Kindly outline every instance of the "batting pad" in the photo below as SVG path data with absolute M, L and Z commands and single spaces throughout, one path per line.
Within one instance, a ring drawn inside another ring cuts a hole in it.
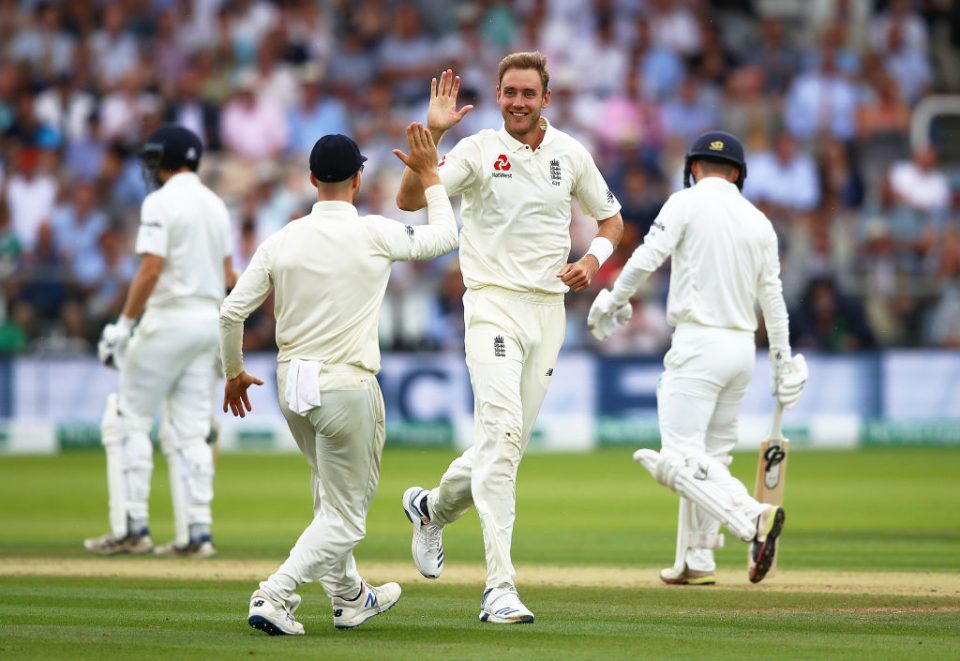
M 701 507 L 712 516 L 726 525 L 737 537 L 746 542 L 752 541 L 756 534 L 756 526 L 752 519 L 746 516 L 737 505 L 732 497 L 709 479 L 709 470 L 703 466 L 691 467 L 678 457 L 673 461 L 653 450 L 641 449 L 634 452 L 634 460 L 644 466 L 658 482 Z

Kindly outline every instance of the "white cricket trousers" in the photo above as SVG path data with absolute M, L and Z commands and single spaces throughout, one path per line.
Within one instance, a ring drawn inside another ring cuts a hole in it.
M 474 395 L 474 444 L 450 464 L 439 485 L 428 497 L 428 510 L 433 523 L 442 526 L 455 521 L 474 504 L 479 515 L 484 540 L 487 569 L 486 587 L 505 587 L 514 585 L 515 572 L 511 558 L 511 545 L 515 514 L 517 469 L 528 443 L 549 384 L 565 334 L 565 316 L 563 295 L 514 292 L 494 287 L 468 290 L 464 297 L 466 359 Z
M 379 481 L 381 456 L 385 439 L 384 405 L 378 381 L 371 372 L 349 365 L 324 365 L 319 377 L 321 405 L 300 416 L 288 407 L 284 394 L 289 362 L 278 364 L 277 380 L 281 411 L 299 448 L 311 469 L 314 518 L 298 539 L 288 558 L 273 575 L 260 584 L 260 588 L 291 606 L 293 593 L 301 584 L 319 581 L 327 595 L 354 599 L 361 589 L 361 580 L 352 551 L 365 535 L 366 518 Z
M 682 323 L 674 331 L 671 347 L 664 359 L 665 370 L 658 386 L 657 396 L 662 452 L 671 452 L 709 464 L 709 479 L 720 487 L 751 516 L 757 516 L 763 507 L 748 494 L 744 485 L 729 473 L 730 454 L 738 439 L 738 412 L 753 371 L 756 352 L 754 336 L 752 332 Z M 718 534 L 720 523 L 694 504 L 692 534 L 707 537 Z M 687 566 L 692 569 L 712 571 L 716 568 L 712 549 L 692 548 L 687 550 Z
M 101 427 L 103 443 L 108 455 L 108 484 L 110 492 L 111 527 L 115 536 L 122 537 L 127 534 L 127 517 L 146 521 L 153 463 L 153 447 L 149 437 L 154 418 L 162 404 L 166 404 L 171 434 L 164 451 L 170 468 L 175 511 L 179 518 L 177 536 L 181 544 L 189 524 L 210 524 L 214 469 L 212 451 L 206 442 L 210 430 L 212 409 L 211 392 L 219 349 L 219 310 L 215 301 L 190 300 L 159 308 L 148 308 L 138 325 L 123 357 L 120 371 L 118 415 L 107 410 Z

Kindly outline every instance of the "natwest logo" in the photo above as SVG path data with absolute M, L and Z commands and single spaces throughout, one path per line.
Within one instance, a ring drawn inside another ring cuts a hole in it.
M 512 168 L 508 158 L 505 154 L 501 154 L 493 164 L 494 172 L 491 173 L 493 177 L 506 178 L 512 178 L 512 174 L 507 172 Z

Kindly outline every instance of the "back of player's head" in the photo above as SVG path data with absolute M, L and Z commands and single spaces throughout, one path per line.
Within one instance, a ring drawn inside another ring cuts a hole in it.
M 140 157 L 145 167 L 154 174 L 159 170 L 166 170 L 177 171 L 184 167 L 194 172 L 198 169 L 203 150 L 203 146 L 199 137 L 192 131 L 183 126 L 176 124 L 164 124 L 155 130 L 147 139 L 140 153 Z
M 739 140 L 731 134 L 721 131 L 710 131 L 703 134 L 696 139 L 685 157 L 684 176 L 684 185 L 689 188 L 692 169 L 692 163 L 696 160 L 729 164 L 738 167 L 739 173 L 736 183 L 737 187 L 742 190 L 747 171 L 743 147 Z
M 310 170 L 319 183 L 335 183 L 344 181 L 350 178 L 362 167 L 367 158 L 361 154 L 357 143 L 347 136 L 340 134 L 330 134 L 322 137 L 316 142 L 311 152 L 309 160 Z
M 537 72 L 541 80 L 543 89 L 541 93 L 546 94 L 548 88 L 550 76 L 547 66 L 547 57 L 537 50 L 531 52 L 517 52 L 509 54 L 500 61 L 498 69 L 498 84 L 502 83 L 503 76 L 509 69 L 531 69 Z

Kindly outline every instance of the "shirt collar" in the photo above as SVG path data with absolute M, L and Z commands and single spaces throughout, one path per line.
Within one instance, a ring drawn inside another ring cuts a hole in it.
M 180 183 L 199 182 L 199 177 L 197 173 L 191 171 L 187 172 L 177 172 L 167 179 L 164 185 L 168 185 L 172 182 Z
M 504 126 L 500 129 L 499 134 L 501 139 L 512 153 L 523 149 L 528 145 L 517 140 L 509 134 Z M 545 116 L 541 115 L 539 122 L 539 126 L 546 132 L 540 146 L 544 146 L 550 143 L 554 138 L 556 131 L 549 122 Z
M 325 216 L 332 214 L 338 214 L 356 217 L 359 215 L 355 206 L 345 201 L 317 201 L 313 206 L 311 215 L 316 217 Z
M 717 176 L 707 176 L 696 182 L 696 186 L 714 187 L 719 188 L 731 187 L 736 188 L 735 184 Z

